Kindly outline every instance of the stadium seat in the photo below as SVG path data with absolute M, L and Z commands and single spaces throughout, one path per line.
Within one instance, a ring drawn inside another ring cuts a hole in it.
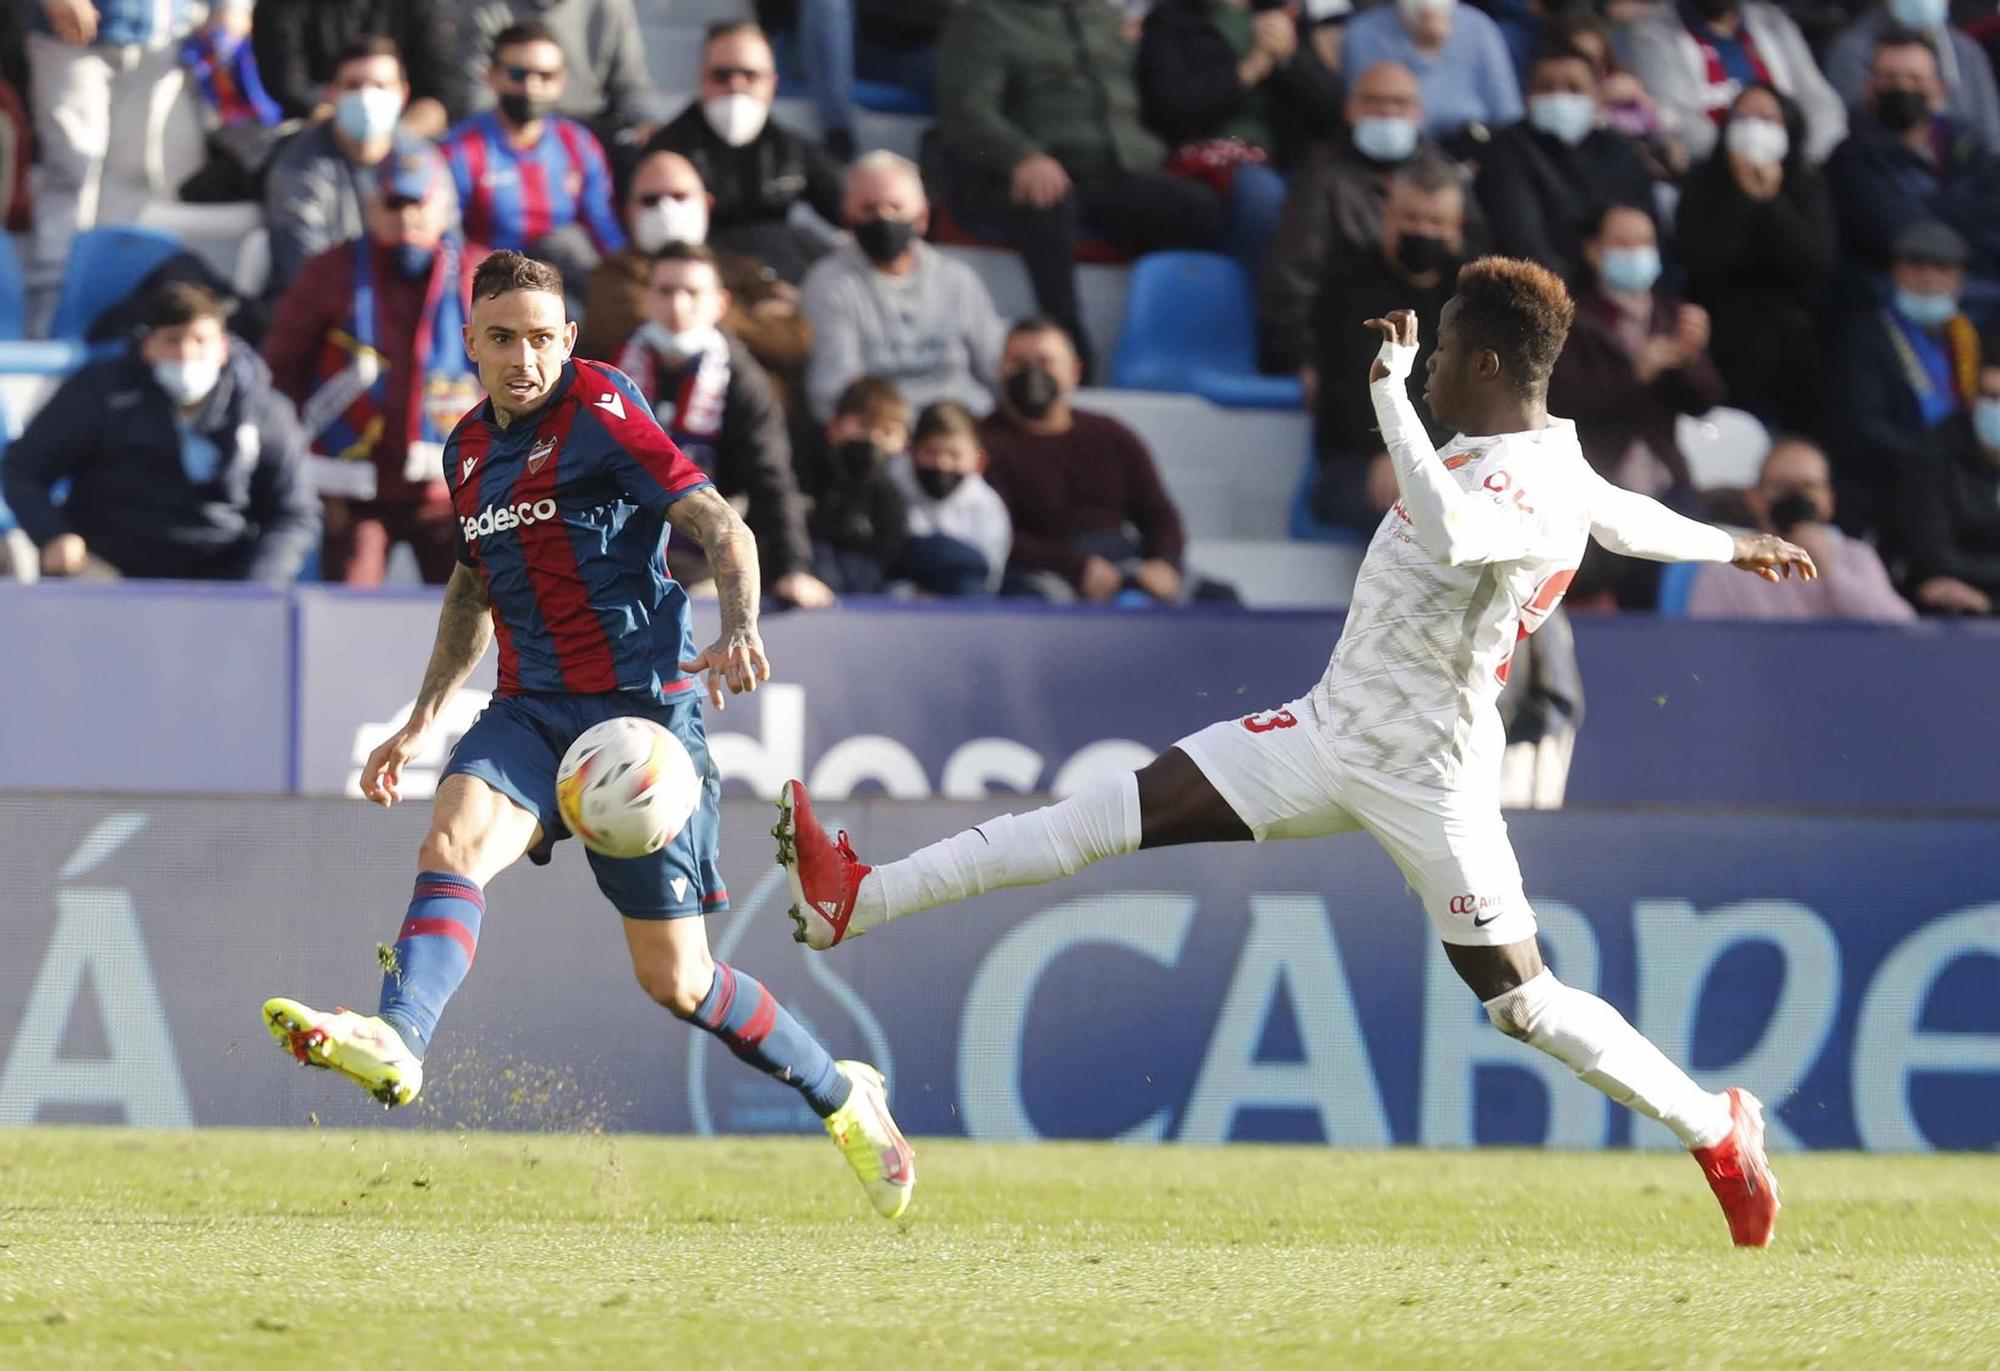
M 930 119 L 937 115 L 936 102 L 932 97 L 911 89 L 886 83 L 856 78 L 853 88 L 854 100 L 861 108 L 883 114 L 912 116 Z
M 1288 501 L 1293 487 L 1295 455 L 1306 446 L 1307 417 L 1298 411 L 1226 409 L 1193 395 L 1086 388 L 1074 396 L 1078 408 L 1117 419 L 1133 430 L 1147 446 L 1191 540 L 1285 540 Z
M 157 201 L 148 203 L 140 212 L 137 224 L 173 236 L 184 249 L 198 257 L 219 278 L 230 283 L 238 294 L 251 299 L 261 294 L 269 273 L 269 237 L 262 204 L 251 202 L 200 204 Z
M 26 295 L 25 278 L 13 237 L 0 233 L 0 341 L 21 340 L 25 335 L 25 313 Z
M 1357 545 L 1338 546 L 1287 542 L 1194 540 L 1188 544 L 1185 560 L 1190 572 L 1232 585 L 1247 607 L 1275 609 L 1344 609 L 1349 603 L 1363 553 Z
M 1662 618 L 1686 618 L 1695 582 L 1705 563 L 1668 563 L 1661 568 L 1658 585 L 1657 612 Z
M 1681 415 L 1676 424 L 1676 440 L 1687 461 L 1698 490 L 1746 488 L 1756 483 L 1762 463 L 1772 446 L 1769 433 L 1758 419 L 1743 410 L 1719 406 L 1700 416 Z
M 1318 477 L 1317 455 L 1309 443 L 1289 507 L 1287 532 L 1294 541 L 1358 545 L 1367 540 L 1357 531 L 1321 520 L 1314 511 L 1312 500 Z
M 1210 253 L 1168 252 L 1143 256 L 1134 267 L 1125 323 L 1112 368 L 1113 385 L 1126 389 L 1191 392 L 1222 406 L 1240 408 L 1299 408 L 1303 391 L 1297 378 L 1261 375 L 1256 367 L 1256 329 L 1251 285 L 1241 267 L 1230 258 Z
M 178 240 L 168 233 L 136 226 L 96 227 L 75 237 L 49 333 L 53 340 L 83 340 L 98 316 L 127 297 L 149 275 L 182 248 Z

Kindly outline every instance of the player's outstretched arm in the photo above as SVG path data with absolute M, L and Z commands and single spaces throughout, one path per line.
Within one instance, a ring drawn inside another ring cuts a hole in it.
M 724 681 L 731 693 L 754 692 L 761 681 L 769 680 L 770 672 L 758 628 L 760 571 L 754 536 L 730 504 L 712 488 L 701 488 L 670 505 L 666 517 L 674 530 L 698 542 L 704 549 L 716 583 L 721 612 L 721 636 L 697 658 L 680 664 L 682 670 L 691 674 L 706 672 L 709 698 L 718 710 L 725 707 Z
M 481 577 L 469 567 L 459 563 L 448 581 L 433 652 L 408 723 L 372 751 L 361 773 L 362 794 L 387 808 L 400 799 L 401 770 L 421 752 L 424 738 L 444 704 L 452 698 L 485 653 L 494 635 L 488 599 Z
M 1623 555 L 1664 562 L 1728 562 L 1774 583 L 1794 574 L 1806 580 L 1817 579 L 1817 569 L 1807 551 L 1775 535 L 1759 533 L 1736 534 L 1680 515 L 1652 499 L 1599 478 L 1591 498 L 1592 536 L 1600 545 Z

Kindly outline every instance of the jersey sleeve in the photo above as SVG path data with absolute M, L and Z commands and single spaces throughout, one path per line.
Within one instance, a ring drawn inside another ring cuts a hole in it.
M 610 438 L 606 459 L 613 475 L 629 499 L 658 517 L 687 494 L 711 484 L 707 475 L 692 463 L 658 424 L 636 384 L 618 368 L 601 364 L 578 364 L 579 379 L 588 385 L 582 401 Z
M 1401 373 L 1392 365 L 1389 376 L 1371 384 L 1370 390 L 1381 433 L 1415 537 L 1435 558 L 1452 566 L 1479 565 L 1518 560 L 1532 554 L 1540 544 L 1543 524 L 1532 493 L 1520 488 L 1505 465 L 1490 471 L 1474 491 L 1462 490 L 1438 457 L 1410 400 L 1407 387 L 1408 361 L 1401 358 Z
M 1600 545 L 1626 556 L 1665 562 L 1730 562 L 1735 556 L 1735 538 L 1723 529 L 1683 517 L 1651 498 L 1621 488 L 1593 473 L 1590 512 L 1592 536 Z

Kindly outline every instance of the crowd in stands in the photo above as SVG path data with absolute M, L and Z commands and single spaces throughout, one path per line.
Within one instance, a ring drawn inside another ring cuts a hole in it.
M 1782 587 L 1702 574 L 1685 603 L 1698 616 L 1871 618 L 1993 613 L 2000 590 L 2000 328 L 2000 223 L 2000 0 L 788 0 L 692 5 L 693 87 L 675 100 L 653 85 L 644 18 L 685 0 L 23 0 L 0 17 L 0 202 L 20 245 L 29 336 L 49 324 L 79 236 L 166 202 L 253 202 L 269 235 L 269 281 L 249 300 L 187 256 L 170 258 L 99 326 L 125 329 L 58 385 L 0 460 L 0 492 L 43 575 L 382 582 L 399 543 L 430 581 L 449 575 L 455 530 L 440 463 L 444 438 L 481 394 L 459 342 L 471 273 L 488 251 L 518 248 L 562 269 L 583 355 L 628 371 L 668 432 L 747 515 L 773 597 L 806 609 L 869 592 L 1166 605 L 1226 593 L 1187 566 L 1185 524 L 1143 440 L 1075 396 L 1111 365 L 1083 307 L 1078 265 L 1180 250 L 1215 254 L 1256 315 L 1255 366 L 1297 383 L 1312 421 L 1311 454 L 1214 453 L 1215 462 L 1308 461 L 1293 531 L 1365 541 L 1397 496 L 1362 380 L 1377 341 L 1358 321 L 1407 307 L 1428 349 L 1460 264 L 1488 251 L 1533 258 L 1566 276 L 1579 308 L 1549 395 L 1602 475 L 1695 515 L 1783 532 L 1816 554 L 1824 579 Z M 1708 488 L 1685 449 L 1686 420 L 1720 406 L 1747 412 L 1773 435 L 1760 477 L 1742 490 Z M 1570 593 L 1584 607 L 1652 606 L 1658 571 L 1593 553 Z M 867 145 L 863 87 L 933 113 L 916 159 Z M 1004 319 L 981 274 L 945 244 L 1017 253 L 1035 302 L 1032 317 Z M 709 579 L 696 549 L 672 548 L 672 572 L 693 588 Z M 788 124 L 780 92 L 812 101 L 816 131 Z

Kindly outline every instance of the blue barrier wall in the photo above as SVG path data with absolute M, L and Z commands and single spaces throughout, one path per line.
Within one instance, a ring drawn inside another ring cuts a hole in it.
M 1450 972 L 1391 862 L 1363 838 L 1183 849 L 1102 864 L 1075 880 L 902 921 L 823 957 L 792 945 L 763 805 L 725 805 L 723 869 L 738 908 L 709 922 L 717 955 L 753 971 L 842 1055 L 867 1056 L 888 1069 L 898 1114 L 913 1132 L 1001 1139 L 1050 1136 L 1200 1142 L 1243 1139 L 1426 1144 L 1672 1145 L 1666 1130 L 1634 1121 L 1552 1061 L 1497 1033 Z M 265 1037 L 257 1007 L 268 994 L 372 1006 L 376 941 L 394 930 L 407 900 L 424 807 L 383 812 L 342 801 L 28 797 L 0 803 L 0 1064 L 0 1124 L 44 1121 L 760 1131 L 814 1128 L 803 1105 L 646 1001 L 632 980 L 618 927 L 571 843 L 548 870 L 517 869 L 493 882 L 477 965 L 435 1039 L 419 1103 L 386 1116 L 344 1081 L 294 1068 Z M 2000 1137 L 2000 821 L 1536 815 L 1512 823 L 1550 959 L 1565 980 L 1598 990 L 1708 1085 L 1748 1084 L 1773 1108 L 1775 1146 L 1992 1149 Z M 895 855 L 993 813 L 994 805 L 855 802 L 834 809 L 866 855 Z
M 1242 612 L 1041 612 L 881 608 L 769 615 L 765 631 L 779 686 L 710 719 L 718 760 L 736 793 L 771 793 L 788 775 L 805 775 L 830 794 L 876 791 L 905 797 L 1067 789 L 1093 769 L 1131 764 L 1208 721 L 1285 703 L 1318 680 L 1339 630 L 1337 616 Z M 434 595 L 303 590 L 286 597 L 243 589 L 46 586 L 0 589 L 0 634 L 11 668 L 0 672 L 0 787 L 342 794 L 361 757 L 409 705 L 429 652 L 437 609 Z M 2000 805 L 2000 733 L 1991 716 L 2000 669 L 2000 625 L 1749 625 L 1586 617 L 1575 621 L 1589 707 L 1570 782 L 1570 803 L 1796 807 L 1851 811 L 1989 811 Z M 490 656 L 435 740 L 432 764 L 477 711 L 494 677 Z

